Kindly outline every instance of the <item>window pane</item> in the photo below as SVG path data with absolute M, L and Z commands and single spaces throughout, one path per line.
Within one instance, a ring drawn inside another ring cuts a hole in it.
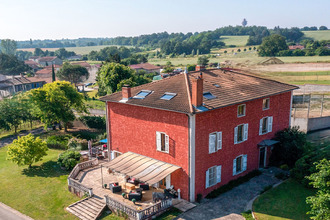
M 207 99 L 212 99 L 216 98 L 214 95 L 209 92 L 205 93 L 203 93 L 203 96 Z
M 267 132 L 268 118 L 266 117 L 267 118 L 263 118 L 262 131 L 262 133 L 266 133 Z
M 161 151 L 166 151 L 165 142 L 165 134 L 162 133 L 161 136 Z
M 268 109 L 269 107 L 269 99 L 263 99 L 263 109 Z
M 238 172 L 242 171 L 242 157 L 238 157 L 236 160 L 236 172 Z
M 216 167 L 213 167 L 209 169 L 209 186 L 215 185 L 216 183 Z
M 245 105 L 242 105 L 238 106 L 238 116 L 242 116 L 245 115 Z
M 243 125 L 239 125 L 238 128 L 237 140 L 238 142 L 243 141 Z

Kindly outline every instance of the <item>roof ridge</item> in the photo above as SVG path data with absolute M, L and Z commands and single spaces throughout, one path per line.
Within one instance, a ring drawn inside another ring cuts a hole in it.
M 194 108 L 193 110 L 192 104 L 190 90 L 188 76 L 188 74 L 184 73 L 185 81 L 185 83 L 187 91 L 188 98 L 189 108 L 192 114 L 193 112 L 194 114 Z

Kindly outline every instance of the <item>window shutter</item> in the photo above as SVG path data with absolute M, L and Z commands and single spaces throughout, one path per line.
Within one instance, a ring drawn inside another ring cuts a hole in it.
M 206 188 L 210 187 L 209 186 L 209 170 L 207 170 L 206 173 Z
M 259 133 L 259 135 L 262 135 L 262 131 L 263 119 L 260 119 Z
M 216 135 L 215 133 L 211 133 L 209 136 L 209 153 L 214 153 L 215 151 L 215 150 L 216 145 L 215 147 L 216 142 L 215 144 L 216 140 Z
M 272 132 L 273 116 L 269 117 L 268 118 L 268 132 Z
M 223 149 L 222 148 L 222 132 L 217 132 L 217 150 Z
M 238 127 L 235 127 L 234 132 L 234 144 L 237 144 L 237 139 Z
M 243 155 L 243 170 L 244 172 L 247 168 L 247 155 Z
M 217 183 L 221 182 L 221 166 L 222 165 L 216 167 L 217 180 Z
M 169 136 L 167 135 L 165 135 L 165 150 L 168 154 L 169 150 Z
M 236 157 L 233 161 L 233 175 L 236 175 Z
M 156 132 L 156 142 L 157 150 L 160 151 L 161 151 L 161 133 L 160 132 Z
M 245 142 L 248 138 L 248 124 L 244 124 L 244 140 Z

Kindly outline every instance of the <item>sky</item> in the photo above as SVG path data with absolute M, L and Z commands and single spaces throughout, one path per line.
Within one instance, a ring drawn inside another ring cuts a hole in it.
M 67 38 L 72 39 L 84 37 L 101 37 L 136 36 L 166 31 L 170 33 L 175 32 L 191 32 L 213 30 L 220 27 L 231 25 L 241 25 L 243 18 L 247 19 L 249 25 L 266 26 L 270 28 L 277 26 L 283 27 L 326 26 L 330 29 L 330 0 L 211 0 L 112 0 L 14 0 L 0 0 L 0 39 L 28 40 L 33 39 L 60 39 Z

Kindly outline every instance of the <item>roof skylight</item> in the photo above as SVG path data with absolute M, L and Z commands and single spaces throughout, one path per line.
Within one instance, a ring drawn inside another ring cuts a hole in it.
M 159 99 L 167 100 L 171 100 L 173 98 L 178 94 L 174 93 L 165 92 L 164 95 Z
M 217 87 L 215 88 L 220 88 L 220 85 L 216 84 L 213 84 L 213 86 Z
M 133 98 L 139 99 L 143 99 L 151 93 L 153 91 L 147 90 L 141 90 L 140 92 L 136 94 Z
M 204 98 L 208 99 L 212 99 L 217 98 L 210 92 L 206 92 L 204 93 L 203 94 Z

